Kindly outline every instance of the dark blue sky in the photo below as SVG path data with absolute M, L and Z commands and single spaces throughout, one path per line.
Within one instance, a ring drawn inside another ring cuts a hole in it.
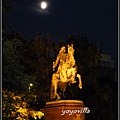
M 118 7 L 117 0 L 46 0 L 48 3 L 48 7 L 45 11 L 41 11 L 39 6 L 40 0 L 12 0 L 12 2 L 16 4 L 16 8 L 11 12 L 10 22 L 11 20 L 13 27 L 27 37 L 32 38 L 36 36 L 38 31 L 42 31 L 44 35 L 48 33 L 52 35 L 52 39 L 57 41 L 59 38 L 65 39 L 71 34 L 76 34 L 76 35 L 80 33 L 84 34 L 88 39 L 91 42 L 98 43 L 99 45 L 103 45 L 103 51 L 104 53 L 112 55 L 112 59 L 116 61 L 117 61 L 118 41 Z

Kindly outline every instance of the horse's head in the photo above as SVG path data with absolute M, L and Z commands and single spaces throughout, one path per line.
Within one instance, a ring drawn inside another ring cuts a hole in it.
M 68 54 L 74 55 L 74 51 L 73 44 L 69 45 L 67 45 L 68 49 Z

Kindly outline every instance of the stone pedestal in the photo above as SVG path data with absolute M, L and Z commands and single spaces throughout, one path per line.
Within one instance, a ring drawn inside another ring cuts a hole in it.
M 44 120 L 85 120 L 85 110 L 83 102 L 78 100 L 59 100 L 57 101 L 47 102 L 45 107 L 42 109 L 41 110 L 43 111 L 44 115 Z

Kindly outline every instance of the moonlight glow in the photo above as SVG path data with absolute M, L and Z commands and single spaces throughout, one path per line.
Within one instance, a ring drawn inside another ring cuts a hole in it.
M 42 9 L 46 9 L 47 5 L 47 3 L 45 2 L 41 2 L 41 7 Z

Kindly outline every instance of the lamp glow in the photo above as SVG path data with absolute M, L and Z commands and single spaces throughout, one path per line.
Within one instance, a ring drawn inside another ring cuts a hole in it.
M 31 84 L 30 82 L 30 86 L 33 86 L 32 82 Z
M 33 85 L 33 83 L 30 83 L 29 86 L 29 93 L 30 91 L 30 90 Z

